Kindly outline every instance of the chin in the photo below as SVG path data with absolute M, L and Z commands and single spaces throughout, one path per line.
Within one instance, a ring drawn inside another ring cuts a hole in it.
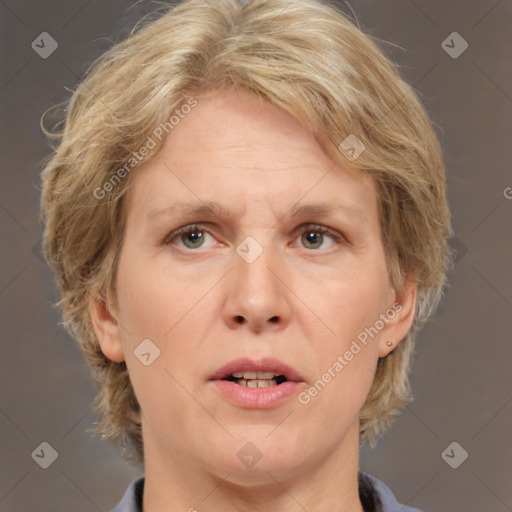
M 234 483 L 244 485 L 252 485 L 267 484 L 275 478 L 281 478 L 288 474 L 305 460 L 307 448 L 304 442 L 299 439 L 299 435 L 294 435 L 293 430 L 267 425 L 254 425 L 249 428 L 227 428 L 233 437 L 225 436 L 225 443 L 217 444 L 217 450 L 209 452 L 208 456 L 211 464 L 217 468 L 216 472 L 224 477 L 229 474 L 228 480 Z M 216 454 L 216 461 L 210 458 Z

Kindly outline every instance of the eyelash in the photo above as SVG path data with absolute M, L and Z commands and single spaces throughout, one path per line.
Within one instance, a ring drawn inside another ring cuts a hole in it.
M 295 237 L 302 235 L 307 232 L 312 232 L 319 233 L 330 236 L 337 244 L 342 244 L 346 240 L 344 236 L 324 226 L 313 224 L 305 224 L 298 227 L 293 233 Z M 188 234 L 197 231 L 204 231 L 213 236 L 211 232 L 204 226 L 200 224 L 191 224 L 183 227 L 166 235 L 163 241 L 163 245 L 171 245 L 172 241 L 182 234 Z M 192 252 L 199 251 L 200 248 L 195 249 L 185 248 L 186 252 Z

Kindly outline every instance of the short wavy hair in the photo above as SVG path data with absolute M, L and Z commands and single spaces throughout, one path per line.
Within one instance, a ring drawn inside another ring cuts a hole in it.
M 144 19 L 122 40 L 96 60 L 65 105 L 65 118 L 51 129 L 41 128 L 55 144 L 42 172 L 41 216 L 45 224 L 43 243 L 44 256 L 56 275 L 64 324 L 84 353 L 98 390 L 93 406 L 100 415 L 94 430 L 105 440 L 115 443 L 124 459 L 143 461 L 144 454 L 139 405 L 124 362 L 113 362 L 102 353 L 92 325 L 88 304 L 89 295 L 99 300 L 116 302 L 116 272 L 125 226 L 123 203 L 138 161 L 148 161 L 157 154 L 165 137 L 155 137 L 155 127 L 164 127 L 171 137 L 169 116 L 209 92 L 228 88 L 251 93 L 284 109 L 309 128 L 327 153 L 352 173 L 371 175 L 377 186 L 382 238 L 390 281 L 398 291 L 412 278 L 418 283 L 415 317 L 409 333 L 387 357 L 379 359 L 369 395 L 360 413 L 361 444 L 372 445 L 411 398 L 409 377 L 416 333 L 435 312 L 447 285 L 446 274 L 452 263 L 450 215 L 446 198 L 444 165 L 441 148 L 432 123 L 413 88 L 400 77 L 399 68 L 372 37 L 364 33 L 348 15 L 332 4 L 316 0 L 185 0 L 176 5 L 167 5 L 152 19 Z M 365 150 L 356 158 L 349 158 L 342 143 L 351 135 L 363 143 Z M 152 140 L 152 151 L 142 151 Z

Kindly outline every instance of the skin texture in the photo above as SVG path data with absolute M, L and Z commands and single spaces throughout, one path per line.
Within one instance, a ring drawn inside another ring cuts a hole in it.
M 388 339 L 396 345 L 405 336 L 413 321 L 416 292 L 413 283 L 398 293 L 389 284 L 381 239 L 375 185 L 369 178 L 354 177 L 327 156 L 311 133 L 284 111 L 249 94 L 226 90 L 199 97 L 197 107 L 171 132 L 157 157 L 136 169 L 125 205 L 126 231 L 117 274 L 117 303 L 109 305 L 110 314 L 101 302 L 90 301 L 93 324 L 104 355 L 115 361 L 126 361 L 137 398 L 141 404 L 145 459 L 144 511 L 250 511 L 363 511 L 357 492 L 359 453 L 359 414 L 371 386 L 378 358 L 389 354 Z M 298 370 L 304 378 L 303 391 L 319 379 L 365 328 L 369 327 L 397 301 L 403 309 L 305 406 L 294 395 L 273 409 L 251 410 L 232 405 L 219 395 L 208 380 L 213 372 L 236 357 L 276 357 Z M 201 215 L 176 216 L 163 214 L 147 218 L 150 211 L 167 208 L 178 202 L 218 201 L 233 214 L 230 219 Z M 361 215 L 339 212 L 293 217 L 288 212 L 297 205 L 335 201 L 361 208 Z M 250 235 L 264 250 L 254 262 L 248 263 L 237 254 L 236 247 Z M 147 337 L 160 349 L 160 355 L 147 367 L 134 354 L 135 348 Z M 243 465 L 236 454 L 248 441 L 254 444 L 263 456 L 251 469 Z M 169 236 L 176 228 L 202 223 L 203 245 L 188 235 Z M 309 238 L 300 227 L 313 222 L 343 236 L 338 240 L 324 233 Z

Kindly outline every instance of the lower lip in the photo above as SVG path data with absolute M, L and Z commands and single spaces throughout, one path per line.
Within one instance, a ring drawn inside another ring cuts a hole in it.
M 243 408 L 254 409 L 265 409 L 274 407 L 278 405 L 288 398 L 297 393 L 303 383 L 297 382 L 287 381 L 277 385 L 260 388 L 251 388 L 237 384 L 231 381 L 223 380 L 215 380 L 211 381 L 215 389 L 225 398 L 232 403 Z

